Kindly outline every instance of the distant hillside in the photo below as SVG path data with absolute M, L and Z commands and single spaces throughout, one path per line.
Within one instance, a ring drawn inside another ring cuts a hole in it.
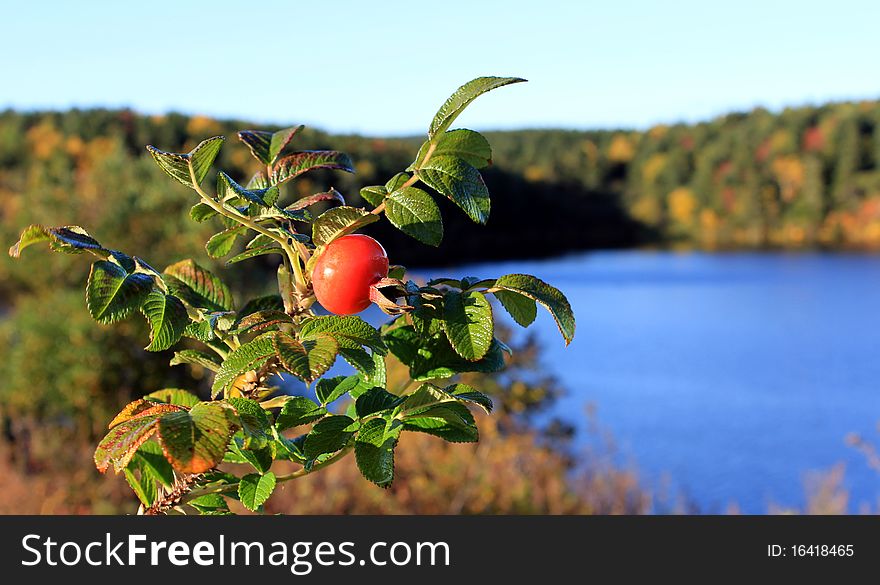
M 450 205 L 445 205 L 446 239 L 438 250 L 416 245 L 404 235 L 382 223 L 367 229 L 382 239 L 395 261 L 409 265 L 450 264 L 464 261 L 555 254 L 569 250 L 671 243 L 711 248 L 785 246 L 880 247 L 880 103 L 866 102 L 788 109 L 777 115 L 763 110 L 733 114 L 695 125 L 658 126 L 644 132 L 539 130 L 488 133 L 496 162 L 485 174 L 494 200 L 488 228 L 480 229 Z M 197 253 L 212 227 L 190 223 L 186 215 L 193 200 L 186 190 L 169 183 L 146 156 L 144 144 L 154 144 L 168 150 L 185 150 L 204 137 L 219 134 L 230 136 L 218 163 L 242 181 L 256 168 L 246 149 L 234 139 L 234 132 L 253 124 L 179 115 L 143 116 L 127 111 L 75 110 L 62 113 L 0 113 L 0 211 L 3 215 L 1 235 L 11 243 L 19 226 L 31 221 L 88 225 L 99 237 L 122 249 L 152 247 L 156 264 L 175 259 L 182 250 Z M 297 149 L 332 148 L 349 152 L 357 163 L 357 175 L 314 173 L 298 181 L 295 188 L 304 194 L 334 185 L 355 203 L 360 186 L 383 182 L 412 159 L 419 140 L 340 136 L 309 129 L 298 138 Z M 4 284 L 7 289 L 34 277 L 16 266 Z
M 526 181 L 574 182 L 583 189 L 607 193 L 634 219 L 657 232 L 663 241 L 679 241 L 704 247 L 880 247 L 880 103 L 873 101 L 787 109 L 777 115 L 762 109 L 724 116 L 709 122 L 692 125 L 657 126 L 645 132 L 614 131 L 592 132 L 542 131 L 501 133 L 491 136 L 497 159 L 521 172 Z

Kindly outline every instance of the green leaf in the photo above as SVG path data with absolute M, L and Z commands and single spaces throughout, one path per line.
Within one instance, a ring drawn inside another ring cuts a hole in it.
M 379 353 L 374 351 L 371 356 L 373 363 L 372 367 L 357 367 L 361 372 L 362 379 L 360 384 L 355 388 L 349 391 L 349 395 L 354 399 L 358 398 L 366 390 L 373 387 L 385 387 L 387 384 L 387 369 L 384 357 Z
M 213 258 L 220 258 L 229 254 L 233 247 L 237 238 L 247 232 L 247 226 L 238 226 L 223 231 L 213 235 L 206 244 L 206 250 L 209 256 Z
M 543 305 L 553 317 L 567 345 L 572 341 L 575 333 L 575 318 L 571 307 L 564 294 L 554 287 L 531 275 L 519 274 L 509 274 L 496 279 L 495 287 L 525 296 Z
M 268 163 L 274 162 L 277 157 L 290 142 L 296 134 L 304 129 L 304 125 L 300 125 L 298 126 L 290 127 L 274 132 L 271 137 L 269 148 L 269 159 Z
M 267 310 L 283 311 L 284 307 L 282 298 L 278 294 L 259 297 L 249 300 L 238 312 L 238 321 L 236 321 L 235 326 L 245 317 L 256 312 Z
M 126 480 L 141 502 L 146 506 L 150 506 L 155 500 L 158 493 L 157 484 L 170 489 L 174 481 L 174 473 L 169 463 L 165 458 L 159 445 L 153 441 L 145 441 L 135 453 L 128 465 L 124 470 Z M 135 471 L 139 472 L 140 477 L 136 477 Z
M 339 354 L 347 362 L 359 372 L 364 374 L 369 377 L 375 376 L 378 372 L 378 369 L 384 367 L 384 359 L 381 353 L 376 352 L 370 353 L 363 349 L 359 348 L 352 348 L 340 347 Z
M 101 323 L 112 323 L 128 317 L 131 313 L 142 306 L 153 288 L 153 278 L 141 273 L 128 274 L 124 268 L 110 261 L 97 261 L 92 265 L 88 281 L 86 293 L 87 305 L 90 313 L 95 320 Z
M 402 188 L 410 179 L 412 176 L 404 172 L 400 172 L 402 173 L 398 173 L 386 182 L 385 187 L 386 191 L 390 194 Z
M 478 432 L 472 413 L 458 399 L 447 392 L 431 384 L 424 384 L 404 400 L 402 412 L 405 430 L 410 430 L 424 432 L 438 436 L 452 442 L 476 442 L 478 438 Z
M 443 332 L 443 297 L 439 290 L 432 288 L 420 288 L 411 281 L 406 284 L 408 293 L 406 302 L 415 308 L 409 315 L 410 319 L 415 330 L 420 336 L 427 337 Z
M 226 515 L 231 513 L 224 497 L 220 494 L 207 494 L 186 502 L 188 505 L 194 508 L 204 515 Z
M 339 354 L 360 373 L 351 377 L 359 379 L 355 386 L 346 389 L 351 398 L 355 399 L 368 389 L 375 387 L 383 387 L 387 385 L 385 360 L 382 354 L 376 351 L 369 353 L 362 349 L 340 348 Z
M 483 224 L 487 222 L 490 211 L 490 200 L 487 188 L 478 170 L 464 160 L 453 156 L 437 156 L 432 158 L 417 171 L 419 178 L 426 184 L 438 192 L 446 196 L 458 206 L 476 223 Z
M 214 372 L 218 371 L 220 367 L 220 361 L 216 356 L 203 351 L 191 349 L 185 349 L 175 353 L 169 365 L 189 364 L 198 365 Z
M 270 254 L 278 254 L 283 256 L 284 252 L 280 247 L 274 245 L 268 246 L 246 250 L 226 261 L 226 264 L 229 265 L 259 256 Z
M 151 401 L 190 408 L 199 402 L 198 396 L 186 390 L 175 388 L 167 388 L 147 394 L 144 398 Z
M 186 326 L 190 321 L 186 308 L 178 298 L 172 295 L 167 295 L 158 291 L 153 291 L 147 297 L 141 308 L 151 327 L 150 343 L 145 349 L 149 351 L 161 351 L 169 348 L 178 342 L 185 330 Z
M 359 431 L 355 443 L 355 456 L 358 467 L 364 477 L 381 487 L 386 488 L 391 485 L 394 475 L 394 449 L 397 443 L 401 430 L 401 424 L 387 421 L 381 418 L 366 421 Z
M 158 492 L 155 482 L 150 478 L 142 476 L 139 480 L 134 471 L 137 467 L 134 467 L 135 460 L 133 458 L 128 467 L 123 470 L 126 481 L 139 500 L 145 507 L 149 507 L 154 502 Z
M 159 419 L 158 438 L 165 454 L 175 470 L 181 473 L 203 473 L 216 466 L 222 460 L 228 444 L 237 427 L 235 411 L 228 405 L 216 402 L 201 402 L 192 407 L 190 411 L 180 411 L 167 414 Z
M 21 252 L 30 245 L 44 241 L 49 241 L 55 251 L 70 253 L 77 253 L 85 251 L 90 251 L 105 259 L 110 251 L 103 248 L 99 242 L 89 235 L 84 228 L 77 226 L 47 227 L 40 225 L 30 225 L 22 231 L 18 242 L 9 249 L 9 255 L 14 258 L 18 258 Z
M 331 188 L 330 191 L 318 193 L 301 198 L 285 208 L 288 211 L 295 211 L 300 210 L 320 202 L 325 201 L 335 202 L 344 206 L 346 202 L 342 194 L 335 189 Z
M 234 330 L 237 335 L 256 332 L 274 328 L 277 329 L 280 324 L 285 323 L 293 323 L 293 318 L 289 315 L 281 311 L 273 310 L 265 310 L 249 314 L 237 322 L 236 330 Z
M 265 189 L 271 186 L 270 185 L 265 171 L 261 170 L 255 173 L 248 182 L 245 186 L 245 188 L 250 189 Z
M 245 130 L 238 133 L 239 139 L 247 145 L 254 157 L 265 165 L 272 164 L 280 153 L 297 133 L 305 127 L 301 125 L 294 127 L 286 128 L 273 133 L 261 131 L 255 131 Z
M 355 411 L 358 417 L 364 417 L 381 411 L 395 408 L 406 399 L 395 395 L 380 387 L 373 387 L 366 391 L 358 397 L 355 403 Z
M 395 193 L 386 199 L 386 216 L 393 225 L 408 235 L 428 245 L 438 246 L 442 240 L 443 234 L 442 218 L 438 207 L 431 196 L 418 188 L 408 187 Z
M 478 277 L 471 276 L 467 276 L 461 279 L 461 286 L 462 290 L 470 289 L 479 287 L 483 287 L 487 288 L 493 286 L 496 279 L 482 279 Z
M 482 293 L 475 291 L 463 293 L 455 291 L 450 291 L 445 295 L 444 308 L 444 327 L 448 339 L 454 350 L 461 356 L 470 361 L 476 361 L 484 357 L 488 351 L 494 337 L 494 322 L 490 303 Z
M 383 186 L 368 186 L 361 189 L 359 193 L 362 199 L 374 207 L 378 207 L 387 195 L 387 189 Z
M 417 416 L 404 418 L 403 423 L 403 430 L 421 432 L 440 437 L 449 442 L 457 443 L 470 442 L 477 442 L 479 438 L 479 433 L 471 413 L 465 406 L 459 403 L 451 403 L 436 407 Z
M 351 233 L 365 226 L 378 220 L 379 216 L 354 207 L 342 206 L 329 209 L 316 218 L 313 224 L 312 240 L 316 246 L 323 246 L 340 237 Z
M 270 147 L 273 136 L 271 132 L 246 130 L 238 132 L 237 136 L 240 140 L 245 143 L 255 158 L 265 165 L 270 164 L 274 159 L 270 154 Z
M 206 343 L 214 341 L 216 338 L 211 321 L 207 320 L 196 322 L 190 322 L 186 327 L 184 335 Z
M 256 511 L 270 497 L 276 486 L 276 477 L 271 471 L 264 474 L 249 474 L 242 477 L 239 483 L 238 492 L 239 498 L 242 504 L 251 511 Z
M 232 294 L 227 285 L 212 273 L 198 265 L 192 259 L 187 259 L 168 266 L 164 271 L 165 279 L 170 291 L 186 303 L 194 307 L 202 308 L 212 311 L 229 311 L 234 309 L 234 303 Z
M 245 437 L 244 449 L 260 449 L 265 447 L 270 439 L 269 431 L 272 426 L 267 415 L 265 410 L 256 402 L 252 400 L 244 398 L 231 398 L 226 401 L 232 405 L 235 409 L 239 416 L 242 430 Z
M 497 339 L 493 341 L 484 357 L 478 361 L 469 361 L 459 356 L 451 347 L 446 336 L 442 333 L 427 337 L 420 336 L 411 325 L 397 328 L 386 334 L 384 338 L 392 353 L 410 368 L 410 378 L 418 381 L 443 378 L 448 378 L 460 372 L 473 372 L 492 373 L 504 369 L 503 346 Z
M 356 349 L 360 347 L 365 346 L 384 355 L 387 353 L 387 348 L 379 333 L 375 328 L 358 316 L 341 316 L 331 315 L 310 318 L 301 325 L 301 334 L 305 337 L 320 333 L 328 333 L 337 339 L 340 347 Z
M 404 417 L 411 416 L 417 416 L 433 409 L 439 406 L 457 403 L 456 399 L 445 390 L 429 383 L 424 383 L 412 393 L 404 397 L 403 407 L 401 413 Z
M 268 208 L 272 206 L 271 201 L 277 200 L 277 187 L 273 187 L 265 189 L 253 190 L 243 187 L 222 171 L 218 174 L 217 187 L 218 198 L 224 201 L 239 199 L 244 200 L 261 208 Z
M 389 268 L 388 277 L 393 279 L 404 280 L 406 273 L 406 268 L 401 265 L 390 265 Z
M 246 244 L 245 249 L 247 250 L 264 247 L 271 245 L 276 245 L 277 243 L 274 239 L 267 235 L 262 233 L 258 233 Z
M 148 474 L 165 487 L 171 487 L 174 482 L 174 476 L 173 469 L 169 463 L 165 458 L 160 445 L 154 441 L 147 441 L 140 447 L 135 455 L 134 459 L 138 461 L 138 465 L 142 471 Z
M 267 472 L 271 467 L 274 460 L 273 455 L 272 446 L 267 446 L 261 449 L 251 450 L 242 448 L 244 441 L 235 436 L 229 445 L 229 449 L 224 455 L 223 462 L 251 464 L 258 472 L 263 473 Z
M 465 129 L 458 129 L 443 133 L 433 141 L 429 140 L 422 144 L 415 161 L 407 170 L 415 170 L 424 159 L 432 143 L 436 145 L 432 156 L 440 156 L 447 155 L 461 158 L 476 168 L 480 169 L 489 166 L 492 161 L 492 152 L 489 143 L 484 136 L 474 131 Z
M 285 402 L 276 420 L 276 428 L 281 431 L 298 426 L 310 423 L 321 418 L 327 414 L 326 409 L 317 405 L 317 404 L 305 397 L 295 396 Z
M 500 290 L 493 293 L 503 307 L 514 320 L 518 324 L 523 327 L 527 327 L 533 323 L 537 315 L 537 305 L 534 300 L 518 293 L 506 290 Z
M 190 217 L 195 221 L 201 223 L 217 215 L 217 212 L 212 207 L 205 203 L 197 203 L 190 209 Z
M 458 400 L 470 402 L 479 406 L 487 413 L 491 413 L 494 405 L 491 399 L 485 394 L 476 390 L 468 385 L 459 383 L 448 386 L 444 389 L 447 393 Z
M 354 169 L 352 161 L 347 154 L 334 151 L 302 151 L 283 157 L 274 164 L 271 177 L 271 184 L 278 185 L 294 178 L 308 171 L 316 169 L 335 169 L 353 173 Z
M 345 447 L 353 433 L 349 428 L 355 422 L 351 417 L 340 415 L 330 415 L 315 423 L 310 433 L 306 436 L 304 444 L 304 453 L 307 458 L 312 461 L 321 455 L 327 453 L 333 453 Z
M 294 461 L 304 465 L 307 461 L 302 449 L 302 438 L 304 441 L 305 435 L 293 440 L 287 438 L 282 435 L 278 435 L 275 440 L 276 456 L 277 459 Z
M 338 351 L 338 344 L 335 338 L 328 334 L 322 333 L 316 333 L 300 341 L 284 333 L 276 333 L 272 338 L 278 356 L 283 367 L 292 374 L 309 384 L 322 375 L 333 365 Z
M 333 402 L 356 387 L 361 381 L 360 375 L 353 375 L 351 376 L 339 376 L 332 378 L 326 378 L 319 380 L 316 386 L 316 396 L 322 405 L 327 405 Z
M 262 336 L 242 345 L 231 352 L 223 362 L 215 377 L 212 387 L 212 397 L 227 392 L 237 377 L 249 371 L 254 370 L 262 366 L 270 359 L 276 355 L 275 346 L 271 336 Z
M 109 431 L 99 443 L 94 454 L 94 461 L 97 469 L 103 474 L 112 463 L 117 473 L 126 468 L 137 450 L 156 431 L 159 420 L 158 416 L 143 416 L 138 418 L 131 419 L 114 426 Z
M 191 188 L 195 188 L 206 176 L 220 149 L 225 138 L 220 135 L 206 140 L 197 145 L 193 150 L 186 154 L 169 153 L 158 149 L 152 146 L 146 148 L 163 171 L 179 182 Z M 193 181 L 193 175 L 195 179 L 195 185 Z
M 480 95 L 489 91 L 509 84 L 526 81 L 525 79 L 510 77 L 480 77 L 470 81 L 459 88 L 448 98 L 440 108 L 432 121 L 427 134 L 432 138 L 448 129 L 452 123 L 465 108 Z

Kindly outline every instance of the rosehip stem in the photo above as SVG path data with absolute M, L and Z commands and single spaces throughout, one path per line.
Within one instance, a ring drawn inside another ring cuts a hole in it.
M 227 208 L 224 204 L 213 199 L 201 188 L 196 180 L 192 169 L 190 169 L 190 173 L 193 184 L 204 202 L 216 212 L 241 224 L 257 232 L 266 236 L 279 243 L 286 254 L 292 258 L 298 254 L 289 246 L 285 238 L 272 233 L 247 217 L 233 210 Z
M 386 194 L 386 198 L 392 194 L 412 186 L 419 180 L 417 173 L 432 156 L 436 148 L 437 144 L 432 142 L 427 151 L 423 159 L 419 162 L 419 166 L 411 177 L 407 181 L 390 193 Z M 385 211 L 386 205 L 385 200 L 370 212 L 373 214 L 378 215 Z

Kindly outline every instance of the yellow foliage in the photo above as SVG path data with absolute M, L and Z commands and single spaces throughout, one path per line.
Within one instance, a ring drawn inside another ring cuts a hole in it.
M 697 204 L 696 198 L 690 188 L 678 187 L 668 194 L 668 205 L 671 217 L 676 222 L 685 226 L 690 226 L 693 222 Z
M 591 140 L 584 140 L 581 144 L 582 150 L 591 164 L 595 163 L 598 159 L 598 148 L 596 144 Z
M 662 171 L 666 164 L 667 156 L 661 153 L 656 153 L 651 155 L 644 165 L 643 170 L 643 181 L 645 185 L 653 185 L 657 177 Z
M 609 147 L 608 156 L 609 160 L 616 163 L 628 163 L 633 159 L 635 152 L 635 146 L 630 138 L 622 134 L 616 134 L 612 139 Z
M 798 246 L 803 245 L 806 239 L 807 231 L 803 226 L 795 224 L 788 224 L 784 226 L 782 233 L 785 245 L 789 245 Z
M 770 139 L 770 145 L 771 153 L 775 154 L 795 149 L 795 142 L 792 133 L 785 129 L 777 129 L 772 135 Z
M 530 165 L 525 168 L 524 172 L 524 176 L 528 182 L 536 182 L 544 180 L 546 178 L 545 174 L 543 170 L 540 166 L 536 165 Z
M 45 160 L 49 158 L 56 149 L 62 144 L 63 136 L 50 122 L 44 121 L 39 124 L 34 126 L 27 131 L 26 137 L 32 151 L 36 157 L 41 160 Z
M 372 176 L 376 171 L 375 166 L 370 160 L 362 159 L 357 161 L 355 165 L 356 174 L 361 175 Z
M 222 133 L 222 131 L 218 123 L 211 118 L 200 115 L 191 117 L 187 125 L 187 134 L 198 137 L 209 135 L 218 135 Z
M 78 136 L 71 136 L 66 139 L 65 145 L 65 149 L 67 153 L 74 157 L 78 157 L 84 152 L 85 148 L 85 144 L 83 140 Z
M 721 223 L 719 216 L 714 210 L 708 209 L 703 209 L 700 213 L 700 221 L 701 229 L 705 232 L 717 232 Z
M 795 198 L 804 184 L 805 172 L 804 166 L 801 160 L 795 155 L 777 157 L 772 164 L 772 169 L 780 188 L 780 193 L 783 200 L 789 202 Z
M 653 127 L 648 130 L 648 136 L 653 139 L 661 139 L 666 136 L 669 130 L 669 126 L 661 124 Z
M 880 246 L 880 221 L 876 220 L 872 220 L 866 225 L 863 231 L 863 236 L 865 243 L 873 247 Z
M 649 225 L 655 225 L 659 223 L 661 219 L 661 210 L 657 199 L 649 196 L 645 196 L 638 199 L 632 207 L 631 212 L 634 218 Z
M 711 209 L 702 209 L 699 214 L 700 237 L 704 244 L 710 247 L 715 247 L 719 239 L 719 233 L 721 226 L 721 220 L 716 212 Z
M 87 143 L 87 155 L 93 162 L 97 162 L 107 157 L 113 152 L 116 147 L 116 140 L 110 137 L 97 137 Z

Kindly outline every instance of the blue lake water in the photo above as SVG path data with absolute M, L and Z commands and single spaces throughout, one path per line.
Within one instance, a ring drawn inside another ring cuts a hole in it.
M 565 349 L 551 318 L 543 312 L 534 326 L 544 344 L 546 368 L 558 376 L 568 391 L 555 411 L 582 428 L 586 425 L 585 404 L 595 404 L 599 423 L 612 432 L 625 457 L 634 463 L 647 483 L 657 486 L 665 476 L 704 512 L 722 512 L 734 502 L 745 513 L 764 513 L 770 505 L 803 506 L 806 474 L 844 462 L 852 512 L 862 503 L 878 504 L 880 477 L 844 439 L 851 432 L 880 442 L 877 426 L 880 415 L 880 257 L 857 255 L 789 254 L 714 254 L 630 251 L 591 253 L 546 261 L 509 262 L 427 272 L 452 276 L 496 276 L 511 272 L 530 272 L 564 290 L 573 305 L 578 323 L 575 341 Z

